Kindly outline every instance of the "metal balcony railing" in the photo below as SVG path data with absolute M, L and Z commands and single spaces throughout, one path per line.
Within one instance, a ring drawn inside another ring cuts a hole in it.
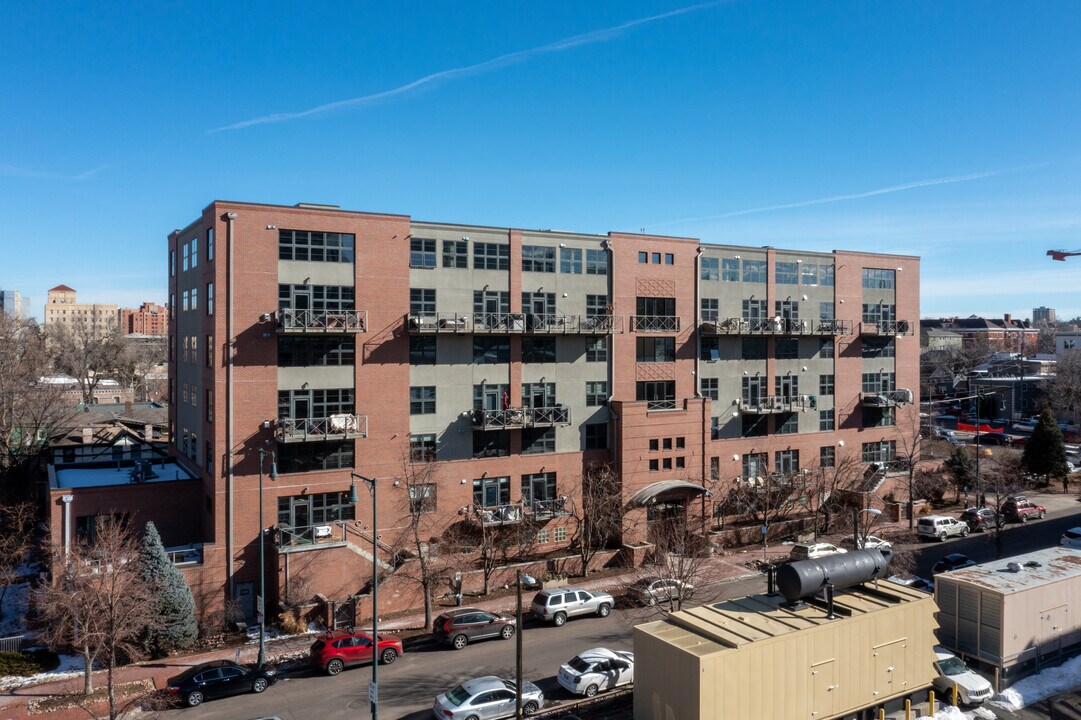
M 496 506 L 472 506 L 473 517 L 485 527 L 519 523 L 524 519 L 524 511 L 521 504 L 510 503 Z
M 892 321 L 862 321 L 860 331 L 862 335 L 880 335 L 884 336 L 907 335 L 912 335 L 912 324 L 907 320 L 896 320 Z
M 523 502 L 525 509 L 528 513 L 532 514 L 535 519 L 549 519 L 554 517 L 571 515 L 568 506 L 568 498 L 564 497 L 545 500 L 535 500 Z
M 847 334 L 851 329 L 851 325 L 848 321 L 832 320 L 790 319 L 777 317 L 761 319 L 733 318 L 702 319 L 701 332 L 707 335 L 834 335 Z
M 278 525 L 276 531 L 275 544 L 277 548 L 286 550 L 290 548 L 306 547 L 314 545 L 331 543 L 339 545 L 345 542 L 345 526 L 340 522 L 329 522 L 324 524 L 303 526 Z
M 889 407 L 913 403 L 913 394 L 910 389 L 902 388 L 890 391 L 870 392 L 865 392 L 861 393 L 861 404 L 865 407 Z
M 576 315 L 521 313 L 480 313 L 471 315 L 452 313 L 414 313 L 406 316 L 406 325 L 409 332 L 415 334 L 437 333 L 456 334 L 530 334 L 603 335 L 623 332 L 623 316 L 605 315 Z
M 284 333 L 318 333 L 325 334 L 366 333 L 367 323 L 366 311 L 347 310 L 333 311 L 298 310 L 287 308 L 278 311 L 278 331 Z
M 766 475 L 746 476 L 741 476 L 738 481 L 742 486 L 755 488 L 760 492 L 765 492 L 777 488 L 789 488 L 806 487 L 811 483 L 810 472 L 805 469 L 792 473 L 774 472 Z
M 472 425 L 474 429 L 487 430 L 496 430 L 539 427 L 550 427 L 571 424 L 571 409 L 566 406 L 555 406 L 553 407 L 519 407 L 500 410 L 487 410 L 475 409 L 471 411 Z
M 278 440 L 285 443 L 330 440 L 358 439 L 367 437 L 367 417 L 363 415 L 345 414 L 336 414 L 325 418 L 278 418 L 276 429 Z
M 632 332 L 656 332 L 661 333 L 680 332 L 680 317 L 676 316 L 661 316 L 647 315 L 645 316 L 632 316 L 631 320 L 632 326 Z
M 676 409 L 676 399 L 662 399 L 660 400 L 650 400 L 646 401 L 647 405 L 647 411 L 672 410 Z
M 801 411 L 811 406 L 807 395 L 798 395 L 796 396 L 764 396 L 756 398 L 744 398 L 740 400 L 739 405 L 741 412 L 745 414 L 771 414 Z

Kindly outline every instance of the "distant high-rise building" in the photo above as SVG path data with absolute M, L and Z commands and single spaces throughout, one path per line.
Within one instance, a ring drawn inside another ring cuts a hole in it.
M 24 296 L 17 290 L 0 290 L 0 310 L 16 317 L 27 317 L 30 303 L 28 297 Z
M 144 302 L 139 309 L 120 308 L 120 330 L 122 334 L 168 335 L 168 308 L 149 302 Z
M 1033 309 L 1033 314 L 1032 321 L 1033 325 L 1046 324 L 1052 324 L 1056 322 L 1056 313 L 1055 309 L 1042 306 Z
M 95 335 L 99 336 L 116 329 L 118 324 L 118 306 L 114 304 L 80 304 L 76 302 L 76 290 L 63 284 L 48 290 L 47 301 L 45 305 L 44 323 L 46 330 L 62 326 L 70 328 L 83 323 L 93 328 Z

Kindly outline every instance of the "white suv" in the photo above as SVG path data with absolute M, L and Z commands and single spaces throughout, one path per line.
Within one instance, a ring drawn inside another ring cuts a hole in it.
M 829 543 L 797 543 L 792 546 L 790 553 L 790 559 L 794 561 L 812 559 L 816 559 L 830 555 L 846 553 L 845 549 L 837 547 Z
M 922 538 L 936 538 L 943 542 L 950 536 L 966 537 L 969 531 L 968 524 L 952 517 L 946 516 L 932 516 L 921 517 L 917 522 L 917 535 Z

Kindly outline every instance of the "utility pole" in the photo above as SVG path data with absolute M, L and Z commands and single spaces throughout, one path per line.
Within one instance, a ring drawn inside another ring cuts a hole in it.
M 516 630 L 515 634 L 516 640 L 516 676 L 515 680 L 516 690 L 516 708 L 515 717 L 519 720 L 523 719 L 523 637 L 522 630 L 523 621 L 521 575 L 521 570 L 517 570 L 516 575 Z

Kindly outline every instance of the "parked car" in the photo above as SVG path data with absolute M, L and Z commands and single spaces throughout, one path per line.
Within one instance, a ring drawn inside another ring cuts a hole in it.
M 989 508 L 978 508 L 972 507 L 964 510 L 960 516 L 960 520 L 967 524 L 971 532 L 981 532 L 987 529 L 994 528 L 1001 528 L 1005 521 L 1001 515 L 994 510 Z
M 1020 495 L 1021 499 L 1009 498 L 1002 506 L 1002 513 L 1008 520 L 1022 523 L 1027 522 L 1031 519 L 1043 519 L 1046 514 L 1046 508 L 1023 498 L 1025 497 Z
M 958 702 L 967 705 L 981 704 L 992 696 L 993 690 L 990 682 L 970 669 L 957 656 L 940 646 L 934 646 L 935 658 L 934 665 L 937 675 L 933 681 L 933 686 L 944 698 L 948 698 L 955 684 L 958 689 Z
M 1067 547 L 1078 549 L 1081 549 L 1081 527 L 1075 527 L 1065 531 L 1061 537 L 1060 541 L 1060 545 Z
M 630 600 L 639 604 L 652 606 L 660 602 L 668 602 L 674 599 L 686 599 L 695 591 L 693 586 L 679 579 L 673 578 L 661 578 L 650 576 L 638 580 L 627 588 L 626 594 Z
M 372 662 L 374 656 L 378 656 L 380 664 L 391 665 L 403 652 L 402 639 L 392 635 L 381 635 L 378 642 L 378 653 L 375 652 L 375 645 L 370 634 L 350 632 L 343 629 L 326 633 L 312 644 L 309 655 L 309 664 L 324 671 L 330 675 L 338 675 L 344 668 Z
M 849 535 L 843 538 L 841 542 L 846 545 L 853 545 L 860 549 L 878 549 L 887 550 L 892 548 L 892 543 L 888 541 L 873 535 L 868 535 L 865 537 L 861 536 L 857 540 Z
M 899 575 L 887 577 L 887 581 L 925 592 L 933 592 L 935 584 L 931 581 L 917 576 L 909 577 L 903 577 Z
M 996 445 L 1007 446 L 1012 443 L 1012 438 L 1003 432 L 981 432 L 976 439 L 980 445 Z
M 551 621 L 557 626 L 562 626 L 568 618 L 580 615 L 595 614 L 601 617 L 607 617 L 614 606 L 614 599 L 610 594 L 597 591 L 587 591 L 577 588 L 564 587 L 543 590 L 534 596 L 531 606 L 532 614 L 543 622 Z
M 255 667 L 241 665 L 227 660 L 216 660 L 194 666 L 182 673 L 169 679 L 166 688 L 168 693 L 180 696 L 188 707 L 195 707 L 202 704 L 203 700 L 250 692 L 261 693 L 277 681 L 276 671 L 269 666 Z
M 514 717 L 516 713 L 516 693 L 517 687 L 513 681 L 493 676 L 483 676 L 462 683 L 450 690 L 436 697 L 433 711 L 434 717 L 452 720 L 495 720 Z M 523 711 L 527 716 L 536 712 L 544 706 L 544 697 L 540 688 L 530 682 L 525 682 L 522 687 L 523 699 Z
M 812 559 L 848 552 L 846 550 L 829 543 L 795 543 L 790 550 L 790 558 L 792 561 Z
M 973 566 L 977 564 L 965 555 L 960 553 L 952 553 L 944 557 L 932 567 L 932 574 L 936 575 L 940 573 L 947 572 Z
M 561 666 L 557 676 L 559 684 L 572 694 L 594 697 L 598 692 L 633 683 L 634 673 L 634 653 L 626 651 L 615 651 L 604 648 L 595 648 L 580 653 Z
M 952 536 L 965 537 L 969 532 L 969 525 L 953 517 L 930 515 L 918 519 L 916 528 L 918 537 L 923 538 L 936 538 L 943 541 Z
M 477 608 L 465 607 L 444 612 L 436 618 L 433 624 L 433 636 L 437 642 L 450 644 L 456 649 L 463 649 L 471 642 L 484 639 L 496 638 L 509 639 L 515 635 L 516 625 L 514 616 L 484 611 Z

